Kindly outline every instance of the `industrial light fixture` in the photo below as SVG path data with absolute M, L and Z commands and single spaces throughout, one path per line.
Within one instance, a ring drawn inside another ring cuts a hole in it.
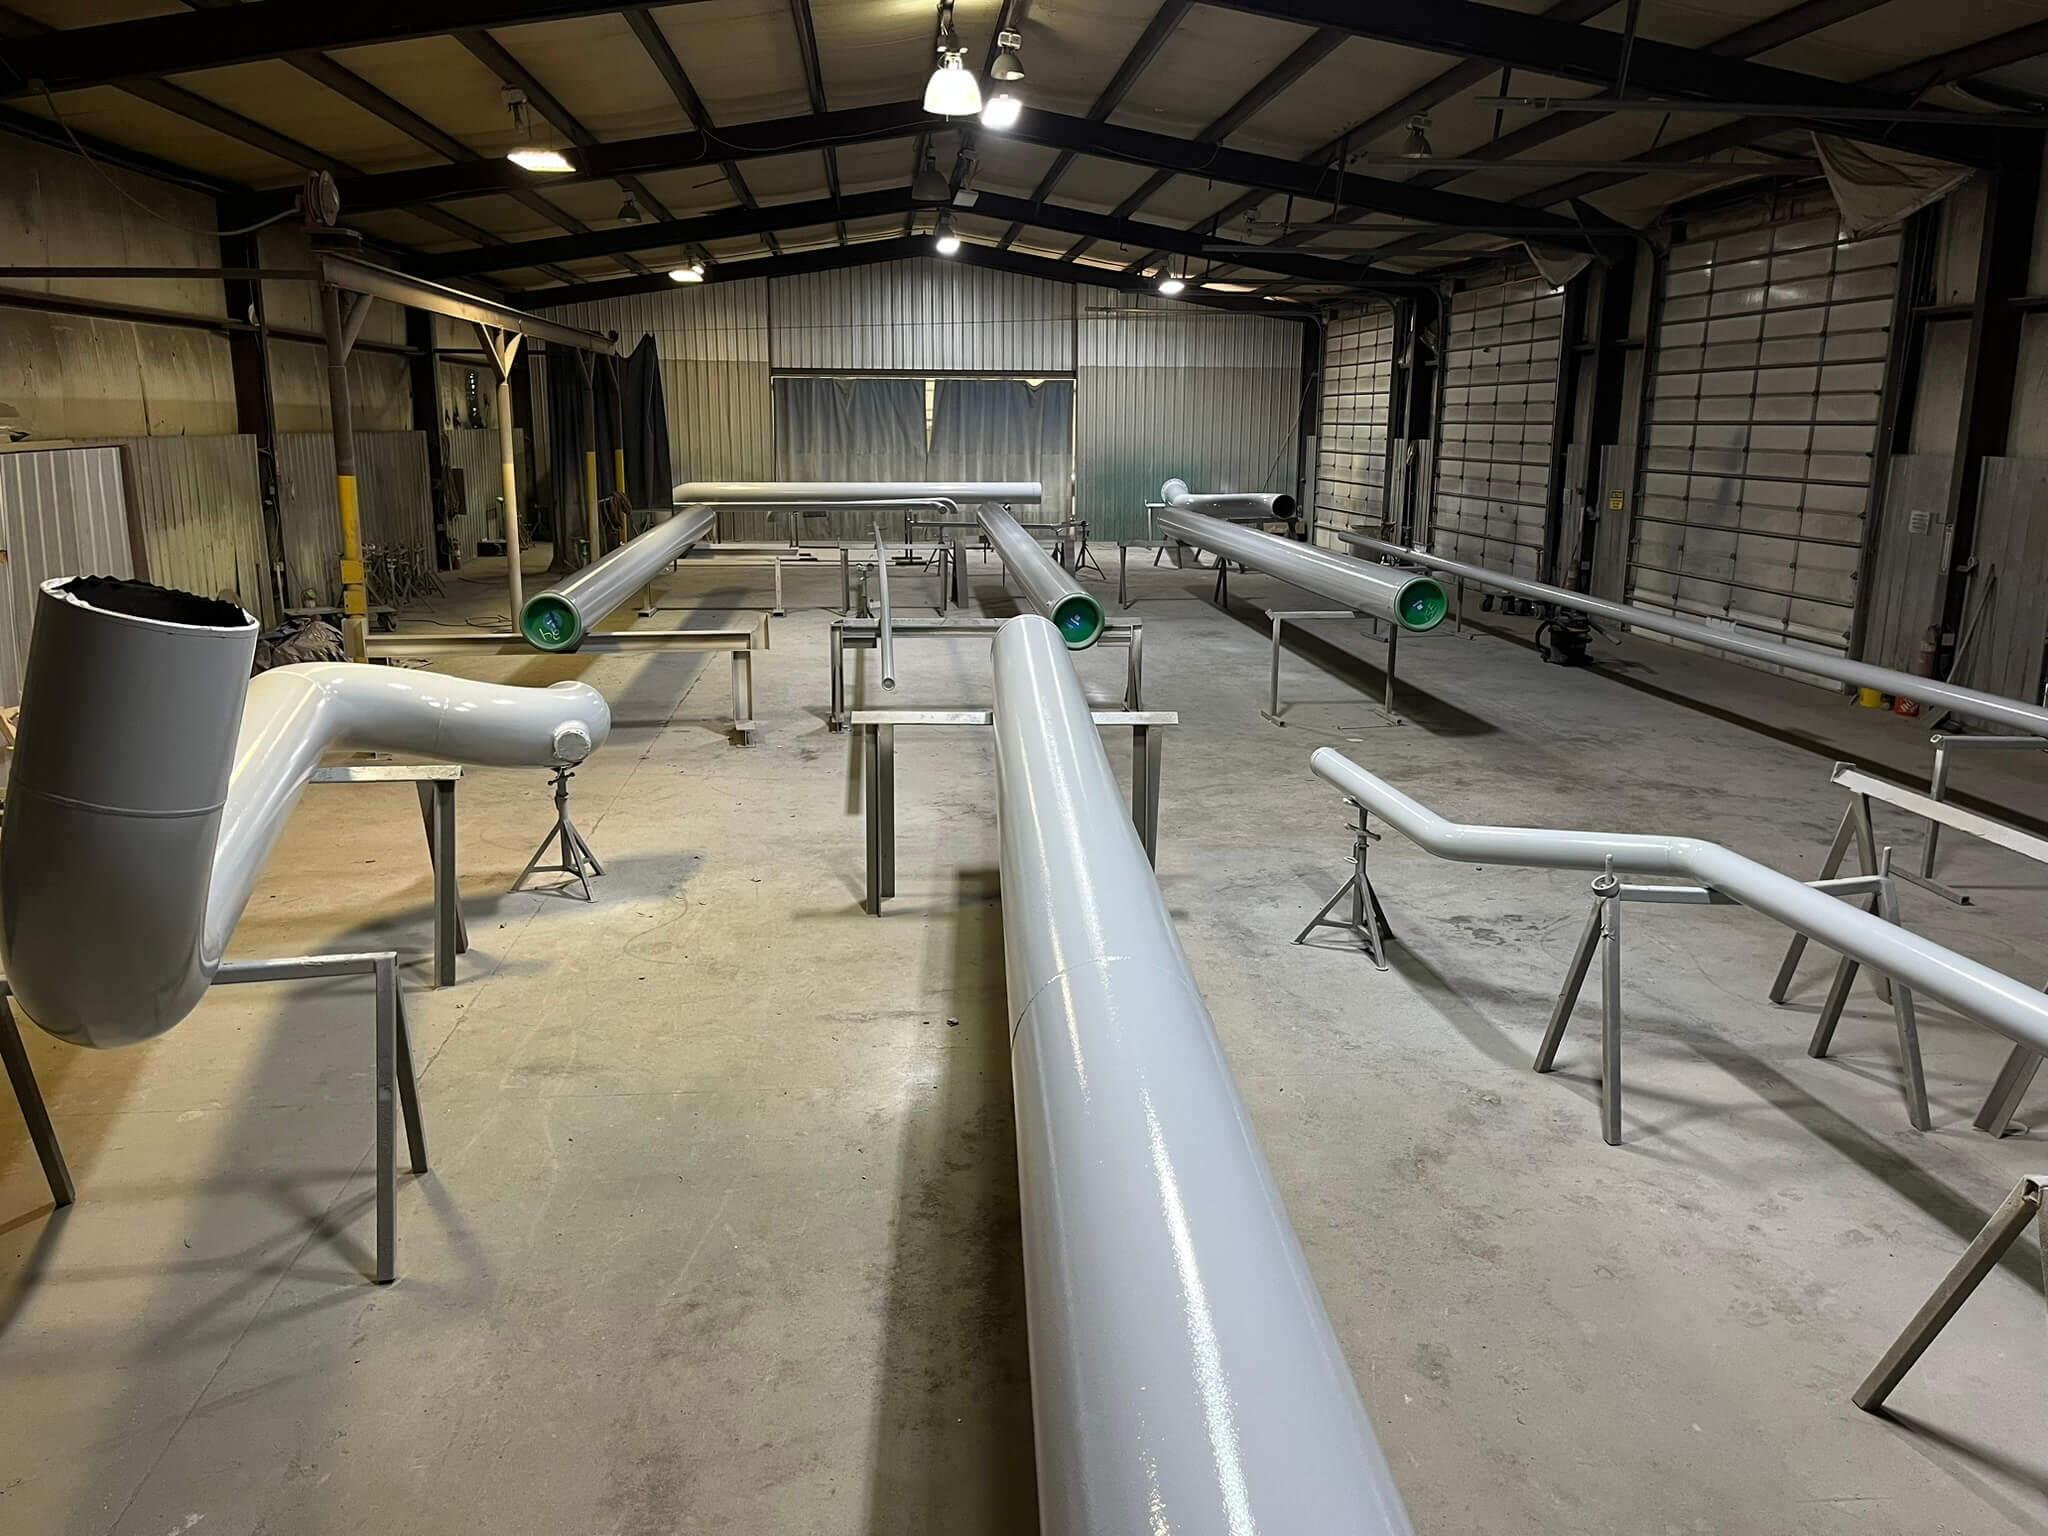
M 1025 79 L 1025 71 L 1021 61 L 1020 52 L 1022 41 L 1020 32 L 1012 30 L 1000 31 L 997 39 L 998 51 L 990 67 L 990 77 L 1002 83 Z
M 928 145 L 922 162 L 914 176 L 911 190 L 913 201 L 921 203 L 941 203 L 949 200 L 951 193 L 950 183 L 937 166 L 935 153 Z
M 517 136 L 515 147 L 508 152 L 506 158 L 521 169 L 538 174 L 556 174 L 573 172 L 575 167 L 560 150 L 544 143 L 531 129 L 525 92 L 517 87 L 506 87 L 501 97 L 513 120 Z
M 1400 153 L 1403 159 L 1429 159 L 1434 157 L 1434 150 L 1427 136 L 1430 120 L 1427 116 L 1419 114 L 1410 118 L 1407 125 L 1407 135 Z
M 705 279 L 705 265 L 700 261 L 694 260 L 686 265 L 671 269 L 667 274 L 672 281 L 679 283 L 702 283 Z
M 991 130 L 1005 130 L 1014 126 L 1020 118 L 1022 103 L 1020 98 L 1007 91 L 998 91 L 987 99 L 980 113 L 980 123 Z
M 953 0 L 942 0 L 939 11 L 939 27 L 936 46 L 937 63 L 928 81 L 923 98 L 923 107 L 928 112 L 946 117 L 973 116 L 981 111 L 982 101 L 978 79 L 964 65 L 965 52 L 954 25 Z
M 1157 286 L 1160 293 L 1167 296 L 1175 296 L 1183 292 L 1187 286 L 1185 280 L 1178 275 L 1173 266 L 1169 265 L 1162 272 Z
M 950 212 L 940 212 L 934 230 L 936 251 L 942 256 L 951 256 L 959 251 L 961 243 Z
M 643 221 L 643 213 L 630 195 L 623 200 L 620 210 L 616 216 L 619 221 L 630 224 L 637 224 Z

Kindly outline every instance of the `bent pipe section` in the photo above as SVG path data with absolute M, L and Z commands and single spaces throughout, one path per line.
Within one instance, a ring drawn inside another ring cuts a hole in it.
M 1201 493 L 1191 491 L 1184 479 L 1170 478 L 1162 484 L 1159 500 L 1169 506 L 1219 517 L 1257 517 L 1262 519 L 1294 521 L 1299 507 L 1294 496 L 1284 493 Z
M 1041 482 L 688 482 L 674 486 L 672 500 L 679 505 L 693 503 L 733 505 L 829 505 L 849 502 L 947 500 L 962 504 L 985 501 L 1015 504 L 1035 504 L 1043 500 Z
M 150 1039 L 179 1023 L 205 993 L 256 880 L 312 770 L 332 747 L 380 749 L 482 766 L 554 766 L 581 762 L 607 736 L 611 716 L 602 695 L 580 682 L 537 688 L 507 687 L 412 670 L 333 662 L 277 668 L 249 679 L 258 625 L 237 606 L 128 581 L 62 577 L 41 586 L 7 791 L 10 812 L 0 830 L 0 963 L 23 1011 L 43 1030 L 75 1044 L 109 1049 Z
M 1100 602 L 1052 558 L 1034 536 L 1001 507 L 983 504 L 975 511 L 978 522 L 1033 608 L 1052 623 L 1069 649 L 1091 648 L 1101 636 L 1106 617 Z
M 1550 603 L 1615 624 L 1677 638 L 1718 651 L 1859 687 L 1866 687 L 1943 708 L 1963 717 L 2036 735 L 2048 733 L 2048 710 L 1996 695 L 1831 654 L 1691 621 L 1642 607 L 1604 599 L 1437 556 L 1364 535 L 1341 531 L 1337 536 L 1357 548 L 1516 595 Z
M 1312 754 L 1312 771 L 1431 854 L 1457 862 L 1598 871 L 1612 858 L 1615 873 L 1676 877 L 1711 888 L 1917 991 L 1936 998 L 2015 1042 L 2048 1054 L 2048 996 L 1988 967 L 1717 844 L 1690 838 L 1571 830 L 1466 825 L 1444 819 L 1330 747 Z
M 1001 883 L 1040 1517 L 1046 1532 L 1172 1531 L 1180 1536 L 1410 1536 L 1412 1529 L 1250 1124 L 1063 644 L 1050 622 L 1025 614 L 999 628 L 993 650 Z
M 1433 578 L 1402 572 L 1194 512 L 1168 506 L 1157 518 L 1160 530 L 1171 537 L 1242 564 L 1349 607 L 1395 623 L 1409 632 L 1426 632 L 1441 624 L 1450 607 L 1442 586 Z
M 688 505 L 550 588 L 531 596 L 521 608 L 519 625 L 522 636 L 537 649 L 548 652 L 575 651 L 602 620 L 672 562 L 685 556 L 693 545 L 710 535 L 717 521 L 714 508 Z

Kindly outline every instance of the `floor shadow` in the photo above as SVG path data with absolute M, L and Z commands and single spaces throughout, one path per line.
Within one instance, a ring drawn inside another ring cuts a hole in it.
M 2048 1468 L 2021 1462 L 1995 1448 L 1887 1405 L 1873 1415 L 1910 1433 L 1914 1447 L 1967 1486 L 2020 1529 L 2048 1533 L 2048 1525 L 2035 1510 L 2017 1502 L 2008 1495 L 2008 1489 L 2021 1489 L 2048 1496 Z

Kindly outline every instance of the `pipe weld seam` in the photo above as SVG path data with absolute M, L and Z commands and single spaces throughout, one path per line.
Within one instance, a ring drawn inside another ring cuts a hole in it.
M 31 787 L 16 786 L 11 794 L 14 800 L 37 800 L 111 816 L 134 819 L 186 819 L 209 816 L 222 810 L 226 803 L 225 798 L 210 805 L 178 810 L 148 810 L 108 805 Z
M 1024 1020 L 1039 999 L 1048 991 L 1060 985 L 1070 976 L 1086 970 L 1106 970 L 1112 966 L 1137 957 L 1119 954 L 1098 957 L 1061 968 L 1031 993 L 1013 1019 L 1010 1030 L 1010 1041 L 1014 1048 Z

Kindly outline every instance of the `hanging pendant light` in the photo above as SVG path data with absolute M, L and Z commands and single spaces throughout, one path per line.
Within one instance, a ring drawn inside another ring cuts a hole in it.
M 950 212 L 942 212 L 939 216 L 934 229 L 935 249 L 940 255 L 951 256 L 959 251 L 961 244 Z
M 996 131 L 1006 130 L 1014 126 L 1019 119 L 1023 105 L 1021 99 L 1004 89 L 997 92 L 988 98 L 981 110 L 980 121 L 983 126 Z
M 948 117 L 973 116 L 982 109 L 982 101 L 978 80 L 964 65 L 964 50 L 952 51 L 941 49 L 939 63 L 928 81 L 923 99 L 926 112 Z

